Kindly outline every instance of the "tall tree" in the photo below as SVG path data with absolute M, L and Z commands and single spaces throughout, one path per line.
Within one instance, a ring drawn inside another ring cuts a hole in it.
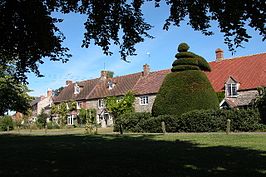
M 28 95 L 29 90 L 26 85 L 19 82 L 11 76 L 9 75 L 0 75 L 0 116 L 4 115 L 7 111 L 17 111 L 23 113 L 23 114 L 27 114 L 27 112 L 30 107 L 30 103 L 32 99 L 33 98 Z
M 143 19 L 142 5 L 150 1 L 154 2 L 155 7 L 159 7 L 163 0 L 135 0 L 130 1 L 122 0 L 18 0 L 1 0 L 0 5 L 0 64 L 5 65 L 14 65 L 16 68 L 14 75 L 18 78 L 25 81 L 26 77 L 25 72 L 33 71 L 40 76 L 38 68 L 38 64 L 42 64 L 44 56 L 52 60 L 60 60 L 64 62 L 69 59 L 68 49 L 62 46 L 62 42 L 64 37 L 55 24 L 62 20 L 51 17 L 51 13 L 55 11 L 59 11 L 63 13 L 68 13 L 73 12 L 87 15 L 87 20 L 84 25 L 86 30 L 84 36 L 83 47 L 89 47 L 92 41 L 97 45 L 101 47 L 106 55 L 111 55 L 110 45 L 114 44 L 120 47 L 121 59 L 126 60 L 127 55 L 136 55 L 135 45 L 144 41 L 145 38 L 153 38 L 147 32 L 153 27 Z M 243 42 L 248 42 L 251 37 L 247 31 L 247 27 L 251 27 L 260 33 L 264 41 L 266 38 L 266 30 L 265 26 L 266 22 L 266 2 L 262 0 L 243 1 L 221 0 L 164 0 L 169 7 L 169 16 L 165 22 L 164 29 L 168 30 L 171 25 L 179 27 L 181 22 L 188 16 L 188 24 L 195 30 L 200 31 L 205 35 L 209 35 L 214 34 L 210 31 L 211 21 L 217 21 L 220 29 L 220 32 L 224 34 L 224 42 L 228 44 L 229 50 L 234 51 L 234 49 L 241 46 Z

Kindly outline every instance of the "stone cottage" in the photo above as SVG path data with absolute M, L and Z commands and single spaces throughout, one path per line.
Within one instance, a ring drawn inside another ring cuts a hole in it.
M 106 110 L 104 106 L 104 99 L 108 96 L 115 96 L 119 97 L 125 95 L 129 90 L 133 92 L 136 97 L 134 105 L 136 112 L 151 112 L 152 106 L 155 100 L 156 94 L 159 90 L 164 78 L 171 71 L 169 69 L 151 72 L 149 65 L 145 64 L 141 72 L 112 78 L 108 76 L 108 71 L 101 71 L 101 74 L 99 78 L 77 82 L 67 81 L 65 87 L 58 96 L 54 98 L 54 105 L 72 100 L 76 101 L 77 105 L 77 111 L 69 114 L 67 123 L 72 126 L 80 108 L 93 108 L 97 110 L 97 121 L 104 127 L 112 125 L 112 118 Z M 266 87 L 266 53 L 257 54 L 248 56 L 239 57 L 228 59 L 223 59 L 223 51 L 217 48 L 215 61 L 209 63 L 211 67 L 212 71 L 206 73 L 213 87 L 216 92 L 225 92 L 225 99 L 220 104 L 220 108 L 227 108 L 246 107 L 251 104 L 258 94 L 257 87 Z

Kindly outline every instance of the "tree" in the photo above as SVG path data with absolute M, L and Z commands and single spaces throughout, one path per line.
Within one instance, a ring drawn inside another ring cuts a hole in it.
M 117 97 L 111 96 L 106 98 L 106 108 L 108 111 L 113 117 L 114 122 L 115 124 L 118 118 L 118 117 L 124 114 L 129 113 L 134 111 L 134 102 L 135 98 L 134 94 L 130 91 L 126 93 L 126 94 L 122 99 Z M 121 135 L 123 133 L 122 130 L 121 123 L 120 125 L 120 131 Z
M 31 102 L 33 98 L 28 95 L 29 90 L 26 85 L 19 82 L 13 77 L 9 75 L 7 75 L 3 72 L 0 71 L 0 116 L 3 116 L 6 112 L 11 111 L 16 111 L 24 114 L 28 114 L 27 113 L 30 107 L 30 102 Z
M 60 88 L 53 90 L 54 96 L 58 96 L 64 88 L 65 87 L 60 87 Z
M 40 127 L 41 128 L 45 128 L 45 127 L 47 123 L 47 118 L 49 118 L 49 115 L 43 111 L 45 110 L 43 108 L 41 112 L 37 117 L 37 122 Z
M 207 109 L 218 109 L 219 101 L 218 103 L 218 98 L 213 88 L 206 75 L 203 71 L 210 71 L 209 65 L 206 60 L 199 56 L 191 52 L 188 52 L 189 46 L 185 43 L 181 43 L 178 48 L 178 52 L 180 52 L 175 55 L 176 59 L 172 65 L 171 73 L 167 74 L 158 93 L 156 97 L 153 105 L 152 112 L 153 116 L 166 115 L 175 115 L 180 116 L 184 113 L 194 110 Z
M 87 15 L 87 20 L 84 25 L 86 29 L 82 46 L 87 48 L 94 40 L 94 44 L 100 46 L 103 50 L 104 54 L 111 55 L 110 46 L 114 44 L 120 47 L 121 58 L 126 61 L 127 56 L 136 54 L 135 45 L 144 41 L 145 38 L 153 38 L 147 32 L 153 27 L 146 22 L 143 17 L 142 8 L 143 4 L 149 1 L 154 1 L 155 7 L 159 7 L 162 2 L 161 0 L 135 0 L 130 1 L 120 0 L 99 0 L 85 1 L 77 0 L 73 1 L 65 0 L 2 0 L 0 3 L 0 64 L 4 66 L 7 70 L 9 65 L 15 66 L 15 70 L 9 71 L 18 79 L 25 81 L 27 77 L 25 73 L 32 71 L 41 77 L 37 64 L 42 64 L 44 57 L 54 61 L 60 60 L 66 62 L 69 58 L 68 49 L 62 46 L 64 37 L 55 24 L 63 20 L 51 17 L 51 13 L 55 11 L 65 13 L 73 12 Z M 234 51 L 235 48 L 240 47 L 243 42 L 248 42 L 251 37 L 247 31 L 247 27 L 252 28 L 259 32 L 264 41 L 266 37 L 265 22 L 266 24 L 265 1 L 259 0 L 247 1 L 197 0 L 199 1 L 189 0 L 184 1 L 178 0 L 167 0 L 163 1 L 169 6 L 169 16 L 165 22 L 164 29 L 168 30 L 171 25 L 179 27 L 181 22 L 188 16 L 188 24 L 195 30 L 200 31 L 205 35 L 209 35 L 214 34 L 210 31 L 211 21 L 217 21 L 220 32 L 224 34 L 224 41 L 228 46 L 230 51 Z

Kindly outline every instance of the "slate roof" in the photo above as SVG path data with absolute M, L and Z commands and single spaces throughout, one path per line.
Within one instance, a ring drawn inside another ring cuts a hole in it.
M 128 90 L 132 90 L 136 95 L 152 94 L 156 94 L 158 92 L 166 74 L 171 73 L 170 69 L 168 69 L 148 73 L 150 74 L 144 77 L 142 72 L 101 80 L 100 78 L 79 82 L 77 84 L 84 87 L 78 95 L 74 95 L 74 83 L 64 88 L 58 96 L 54 100 L 55 103 L 58 102 L 70 100 L 88 100 L 92 99 L 103 98 L 107 96 L 117 96 L 124 95 Z M 266 53 L 262 53 L 260 54 L 240 57 L 229 59 L 225 59 L 218 62 L 214 61 L 209 63 L 211 67 L 212 71 L 206 73 L 215 91 L 219 92 L 224 90 L 224 85 L 230 76 L 232 77 L 240 83 L 240 90 L 244 90 L 255 89 L 260 86 L 266 86 Z M 112 89 L 108 90 L 108 81 L 112 81 L 115 85 Z

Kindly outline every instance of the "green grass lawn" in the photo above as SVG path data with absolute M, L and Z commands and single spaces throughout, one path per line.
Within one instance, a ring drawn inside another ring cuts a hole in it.
M 54 135 L 28 135 L 4 134 L 0 135 L 0 176 L 34 176 L 38 177 L 69 176 L 77 177 L 81 176 L 112 177 L 136 177 L 140 176 L 161 177 L 199 177 L 203 176 L 222 177 L 262 177 L 266 176 L 266 134 L 233 134 L 227 135 L 220 133 L 205 133 L 201 134 L 169 134 L 165 135 L 153 134 L 116 135 L 112 134 L 106 135 L 92 135 L 76 134 Z

